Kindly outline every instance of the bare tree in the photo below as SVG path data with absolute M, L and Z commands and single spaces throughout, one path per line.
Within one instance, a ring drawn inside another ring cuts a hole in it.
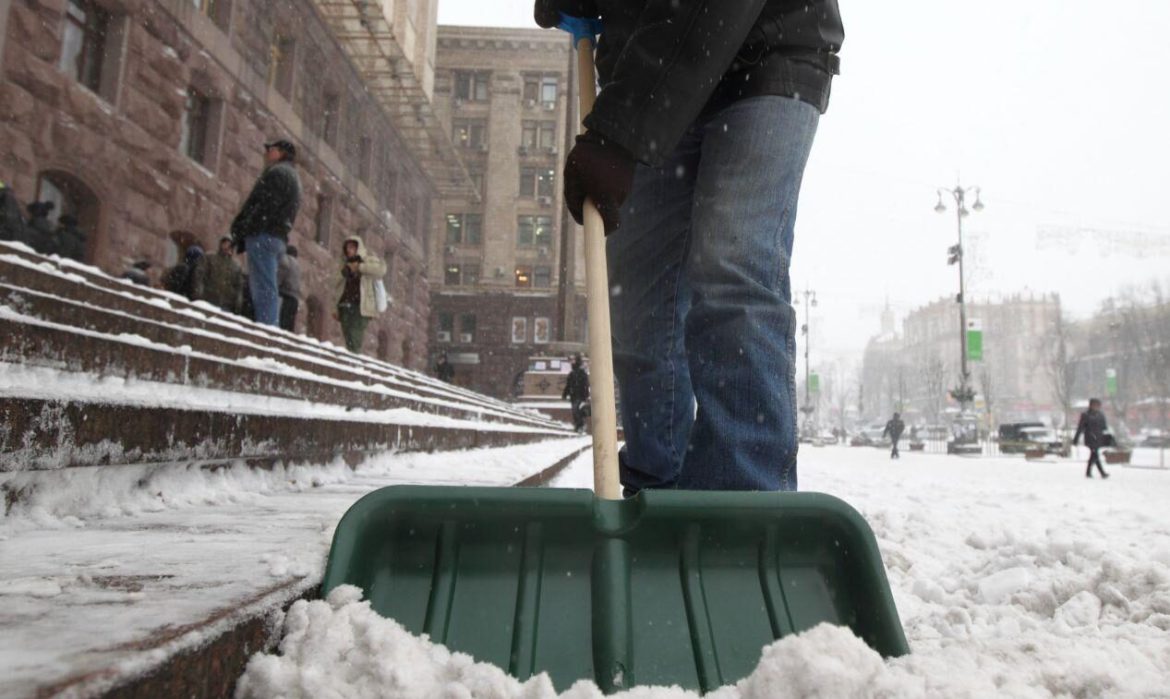
M 1041 340 L 1037 360 L 1048 379 L 1053 398 L 1061 409 L 1060 427 L 1067 427 L 1075 388 L 1076 373 L 1070 346 L 1069 327 L 1063 317 L 1063 313 L 1058 309 L 1055 321 Z
M 927 412 L 933 424 L 937 424 L 940 420 L 946 389 L 946 373 L 944 364 L 940 358 L 933 356 L 925 359 L 922 363 L 921 367 L 923 383 L 926 389 L 926 400 Z

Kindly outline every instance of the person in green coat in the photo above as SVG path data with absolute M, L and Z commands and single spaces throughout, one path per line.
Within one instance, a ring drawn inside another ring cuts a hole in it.
M 225 236 L 220 239 L 217 253 L 213 255 L 206 255 L 198 261 L 193 273 L 192 292 L 192 300 L 202 300 L 231 313 L 239 313 L 242 304 L 245 282 L 243 271 L 233 257 L 233 239 L 229 236 Z
M 340 322 L 347 347 L 352 353 L 360 353 L 366 328 L 370 320 L 378 315 L 374 284 L 386 274 L 386 263 L 368 251 L 360 237 L 352 236 L 343 241 L 342 263 L 335 281 L 336 310 L 333 317 Z

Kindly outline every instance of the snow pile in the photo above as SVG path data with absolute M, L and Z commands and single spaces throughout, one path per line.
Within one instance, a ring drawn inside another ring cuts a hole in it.
M 559 696 L 545 673 L 521 683 L 494 665 L 476 662 L 471 656 L 451 651 L 422 637 L 413 636 L 395 621 L 378 616 L 361 597 L 360 589 L 344 585 L 332 591 L 326 601 L 297 601 L 288 611 L 279 655 L 256 654 L 237 686 L 236 699 L 286 698 L 409 699 L 420 697 L 443 697 L 453 699 L 601 699 L 604 695 L 592 681 L 580 680 Z M 894 673 L 886 669 L 880 656 L 845 629 L 824 624 L 797 636 L 786 638 L 767 647 L 757 671 L 737 685 L 708 695 L 715 699 L 782 699 L 786 697 L 829 697 L 860 696 L 878 684 L 895 696 L 907 687 Z M 679 688 L 642 687 L 610 696 L 631 699 L 674 699 L 699 696 Z
M 912 654 L 885 661 L 845 629 L 823 625 L 764 647 L 759 665 L 748 678 L 707 695 L 716 699 L 791 697 L 1170 697 L 1170 524 L 1164 509 L 1170 494 L 1170 471 L 1116 468 L 1110 481 L 1085 480 L 1081 463 L 1071 460 L 1036 464 L 1010 458 L 962 459 L 922 454 L 893 463 L 876 450 L 829 448 L 802 452 L 802 488 L 839 495 L 862 511 L 877 537 Z M 280 654 L 254 656 L 240 684 L 240 699 L 323 696 L 367 697 L 600 698 L 597 687 L 583 680 L 559 695 L 542 677 L 521 684 L 497 669 L 404 632 L 395 622 L 378 618 L 352 589 L 325 602 L 300 603 L 291 610 Z M 642 699 L 673 699 L 699 695 L 679 689 L 639 687 L 615 696 Z M 588 486 L 589 459 L 585 455 L 554 483 L 562 487 Z

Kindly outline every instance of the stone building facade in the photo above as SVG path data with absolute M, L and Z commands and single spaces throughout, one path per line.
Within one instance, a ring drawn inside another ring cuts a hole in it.
M 425 365 L 430 294 L 427 285 L 427 230 L 437 189 L 422 162 L 421 150 L 399 116 L 369 88 L 371 65 L 360 65 L 342 46 L 327 14 L 343 4 L 295 0 L 50 0 L 25 2 L 0 3 L 0 175 L 22 201 L 56 199 L 58 210 L 76 214 L 88 236 L 86 261 L 117 275 L 131 260 L 150 259 L 158 270 L 177 261 L 182 247 L 194 241 L 209 249 L 223 235 L 262 167 L 261 143 L 279 134 L 297 144 L 304 198 L 290 242 L 299 248 L 307 297 L 298 325 L 314 336 L 340 343 L 340 330 L 331 318 L 333 279 L 343 238 L 356 234 L 387 261 L 391 308 L 370 326 L 365 352 L 419 369 Z M 374 4 L 394 14 L 395 37 L 415 83 L 429 92 L 434 80 L 435 0 Z M 369 12 L 369 3 L 355 2 L 353 12 Z
M 575 58 L 566 34 L 546 30 L 504 29 L 440 26 L 438 36 L 434 104 L 478 190 L 478 197 L 445 197 L 434 204 L 430 267 L 432 313 L 430 331 L 432 358 L 445 351 L 456 368 L 455 382 L 498 397 L 510 396 L 531 355 L 562 353 L 584 339 L 584 281 L 582 234 L 563 207 L 561 180 L 564 158 L 577 129 Z
M 983 332 L 983 360 L 969 363 L 970 381 L 976 392 L 975 408 L 995 423 L 1025 420 L 1060 420 L 1050 373 L 1044 361 L 1061 313 L 1060 299 L 1055 295 L 1016 295 L 997 301 L 974 301 L 967 304 L 967 319 L 980 321 Z M 915 422 L 937 422 L 959 407 L 947 392 L 959 385 L 960 363 L 959 308 L 952 299 L 941 299 L 911 312 L 903 321 L 900 335 L 886 331 L 868 344 L 863 366 L 863 386 L 866 417 L 876 419 L 900 408 Z

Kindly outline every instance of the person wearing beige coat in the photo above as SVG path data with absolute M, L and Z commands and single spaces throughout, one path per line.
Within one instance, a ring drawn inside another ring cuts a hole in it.
M 347 348 L 354 353 L 360 353 L 365 331 L 370 319 L 377 316 L 375 282 L 386 274 L 386 265 L 383 261 L 368 251 L 360 237 L 352 236 L 344 240 L 341 264 L 335 280 L 336 310 L 333 317 L 341 324 Z

